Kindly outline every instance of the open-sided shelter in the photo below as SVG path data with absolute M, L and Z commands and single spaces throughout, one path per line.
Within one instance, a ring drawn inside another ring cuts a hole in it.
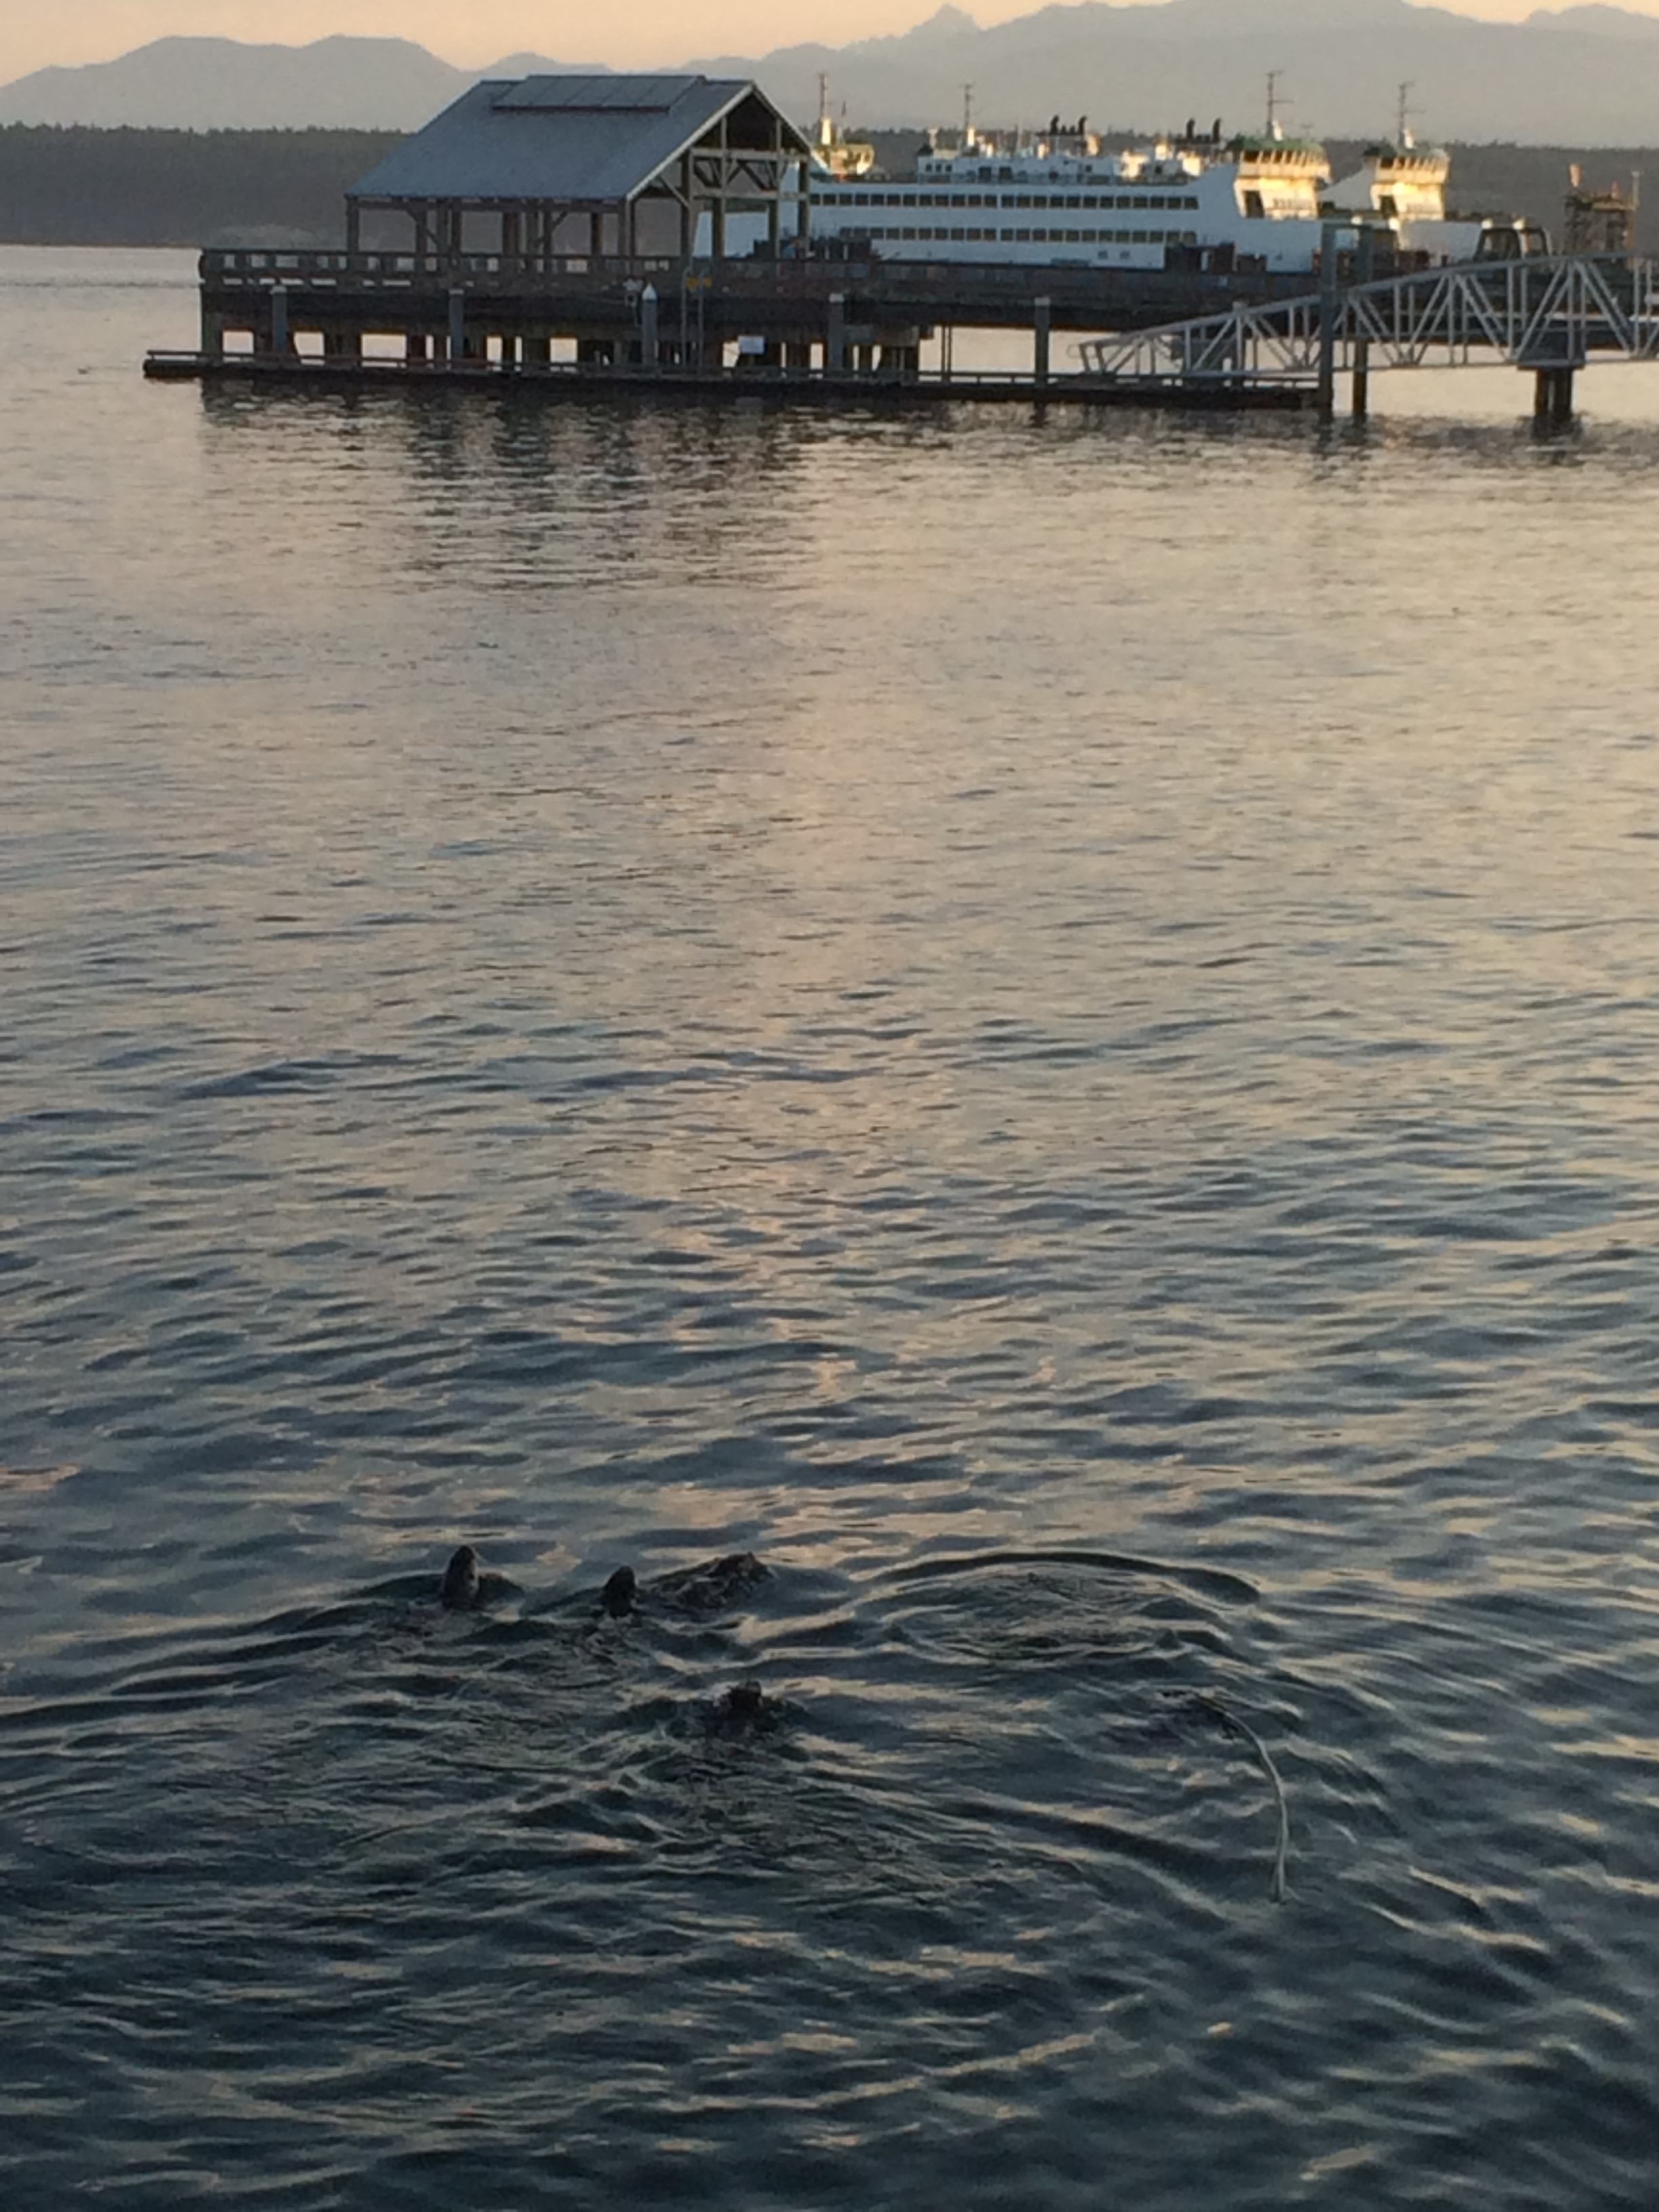
M 413 222 L 415 251 L 423 255 L 458 254 L 469 246 L 530 261 L 565 254 L 676 252 L 689 259 L 697 249 L 700 218 L 708 216 L 708 240 L 714 258 L 726 258 L 728 216 L 765 211 L 771 247 L 806 232 L 812 143 L 750 82 L 682 75 L 549 75 L 479 82 L 399 147 L 348 192 L 348 246 L 357 248 L 364 212 L 397 210 Z M 499 217 L 496 235 L 478 240 L 468 217 Z

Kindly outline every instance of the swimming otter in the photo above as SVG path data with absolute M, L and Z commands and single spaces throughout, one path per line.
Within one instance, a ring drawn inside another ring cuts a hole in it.
M 637 1595 L 637 1578 L 632 1567 L 624 1565 L 614 1571 L 606 1582 L 601 1594 L 601 1602 L 604 1611 L 613 1618 L 626 1617 L 634 1610 Z
M 449 1609 L 470 1609 L 477 1604 L 481 1584 L 478 1555 L 473 1546 L 464 1544 L 453 1553 L 444 1571 L 438 1593 L 440 1605 Z
M 653 1591 L 679 1609 L 695 1615 L 709 1616 L 726 1610 L 769 1577 L 769 1571 L 753 1553 L 733 1553 L 664 1576 L 653 1585 Z
M 746 1735 L 765 1732 L 780 1723 L 785 1714 L 783 1701 L 767 1696 L 758 1682 L 750 1680 L 731 1686 L 707 1715 L 707 1723 L 712 1731 L 725 1735 Z

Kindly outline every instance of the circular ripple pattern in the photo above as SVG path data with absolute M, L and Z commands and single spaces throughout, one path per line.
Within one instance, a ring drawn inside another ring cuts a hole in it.
M 1655 1372 L 1659 779 L 1648 637 L 1659 568 L 1659 437 L 1641 372 L 1597 372 L 1570 438 L 1535 441 L 1518 378 L 1441 386 L 1478 418 L 1455 428 L 1396 380 L 1370 429 L 958 413 L 928 420 L 145 390 L 142 346 L 189 339 L 187 259 L 0 254 L 0 1462 L 1 2184 L 18 2205 L 560 2206 L 1188 2208 L 1646 2206 L 1659 2157 Z M 463 1538 L 509 1582 L 487 1611 L 440 1613 L 435 1576 Z M 700 1608 L 662 1577 L 752 1547 L 770 1574 Z M 626 1559 L 647 1583 L 636 1618 L 603 1618 L 597 1589 Z M 746 1728 L 720 1701 L 751 1678 L 776 1705 Z M 1279 1778 L 1289 1812 L 1288 1893 L 1273 1900 Z

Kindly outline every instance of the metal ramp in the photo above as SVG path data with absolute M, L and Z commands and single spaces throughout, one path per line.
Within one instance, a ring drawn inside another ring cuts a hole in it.
M 1589 361 L 1659 359 L 1659 262 L 1627 257 L 1552 256 L 1452 265 L 1391 279 L 1324 289 L 1276 304 L 1237 306 L 1220 314 L 1084 342 L 1076 349 L 1085 374 L 1108 381 L 1304 390 L 1329 412 L 1339 374 L 1353 376 L 1356 412 L 1364 412 L 1365 377 L 1372 368 L 1448 368 L 1503 362 L 1539 375 L 1538 412 L 1555 418 L 1571 411 L 1572 373 Z

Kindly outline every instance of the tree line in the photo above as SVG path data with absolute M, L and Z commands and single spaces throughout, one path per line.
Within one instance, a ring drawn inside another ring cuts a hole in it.
M 0 125 L 0 243 L 67 246 L 343 245 L 344 192 L 401 140 L 397 132 L 335 130 L 214 131 Z M 1626 184 L 1634 168 L 1655 177 L 1659 156 L 1639 149 L 1591 149 L 1492 144 L 1455 149 L 1450 200 L 1459 210 L 1525 214 L 1559 239 L 1570 164 L 1581 164 L 1588 185 Z M 914 158 L 921 132 L 875 132 L 883 158 L 896 167 Z M 1361 150 L 1356 143 L 1332 142 L 1328 149 L 1339 175 L 1356 166 Z M 1652 215 L 1644 210 L 1642 245 L 1659 248 L 1659 194 Z

